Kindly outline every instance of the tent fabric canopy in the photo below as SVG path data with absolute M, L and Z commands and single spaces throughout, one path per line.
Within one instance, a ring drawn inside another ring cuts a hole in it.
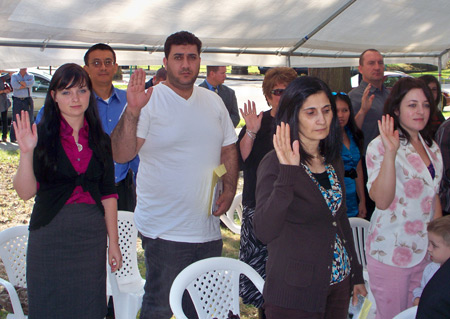
M 0 30 L 0 68 L 6 68 L 43 65 L 59 65 L 66 62 L 83 63 L 82 59 L 87 47 L 99 42 L 108 43 L 117 51 L 119 64 L 162 64 L 164 42 L 168 35 L 181 30 L 189 30 L 203 41 L 202 64 L 329 67 L 334 66 L 357 66 L 359 54 L 367 48 L 376 48 L 384 54 L 386 63 L 408 62 L 438 64 L 449 60 L 450 39 L 445 31 L 450 13 L 450 2 L 446 0 L 278 0 L 241 0 L 237 1 L 223 0 L 210 1 L 204 0 L 45 0 L 0 0 L 2 26 Z

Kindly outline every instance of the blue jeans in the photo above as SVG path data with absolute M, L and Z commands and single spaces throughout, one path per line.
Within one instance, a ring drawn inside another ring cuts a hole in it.
M 33 104 L 34 106 L 33 101 L 31 97 L 22 99 L 20 98 L 13 97 L 12 122 L 16 120 L 16 116 L 18 113 L 20 117 L 20 115 L 22 110 L 27 112 L 29 113 L 30 123 L 33 123 L 34 121 Z M 16 142 L 16 138 L 14 130 L 12 123 L 11 122 L 10 137 L 10 141 L 12 142 Z
M 189 265 L 199 260 L 211 257 L 216 257 L 221 256 L 223 241 L 219 240 L 203 243 L 189 243 L 168 241 L 159 238 L 155 239 L 148 238 L 143 236 L 142 240 L 145 251 L 146 275 L 145 292 L 140 315 L 140 319 L 156 319 L 171 318 L 172 314 L 169 303 L 169 295 L 171 286 L 176 276 L 185 268 Z M 197 318 L 195 309 L 191 300 L 186 291 L 183 297 L 183 308 L 188 318 Z

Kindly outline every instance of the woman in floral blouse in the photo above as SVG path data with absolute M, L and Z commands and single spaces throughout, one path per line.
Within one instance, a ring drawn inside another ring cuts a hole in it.
M 404 78 L 397 82 L 385 104 L 382 120 L 378 122 L 380 135 L 369 144 L 366 156 L 369 194 L 376 204 L 376 209 L 372 216 L 366 250 L 368 263 L 369 283 L 377 304 L 377 318 L 392 318 L 397 314 L 412 305 L 412 290 L 420 284 L 421 276 L 426 265 L 427 237 L 426 228 L 431 219 L 436 218 L 442 215 L 438 193 L 443 171 L 442 153 L 430 134 L 430 120 L 436 109 L 430 89 L 420 80 L 412 78 Z

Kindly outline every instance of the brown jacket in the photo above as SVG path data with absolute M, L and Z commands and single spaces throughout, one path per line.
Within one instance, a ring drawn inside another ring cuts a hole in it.
M 341 239 L 349 256 L 351 264 L 351 285 L 363 283 L 362 268 L 358 261 L 354 247 L 352 233 L 346 213 L 343 164 L 341 160 L 331 164 L 335 169 L 343 191 L 342 203 L 334 218 L 320 191 L 311 179 L 302 166 L 292 166 L 279 164 L 275 151 L 271 151 L 261 162 L 257 172 L 256 209 L 254 219 L 254 227 L 256 235 L 263 243 L 267 245 L 269 257 L 266 265 L 266 280 L 263 293 L 265 301 L 280 307 L 299 309 L 311 312 L 325 312 L 326 300 L 330 282 L 336 232 Z

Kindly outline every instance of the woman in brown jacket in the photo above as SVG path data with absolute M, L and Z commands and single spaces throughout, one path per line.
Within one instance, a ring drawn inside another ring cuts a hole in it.
M 341 143 L 340 130 L 336 114 L 336 106 L 328 86 L 321 80 L 311 77 L 300 77 L 289 84 L 282 97 L 276 120 L 278 125 L 274 139 L 274 150 L 266 155 L 258 168 L 254 225 L 256 236 L 267 245 L 269 255 L 266 267 L 266 280 L 263 293 L 267 318 L 323 318 L 346 319 L 352 290 L 355 302 L 358 294 L 366 295 L 361 267 L 356 256 L 351 230 L 346 212 L 344 182 L 344 168 L 340 157 Z

